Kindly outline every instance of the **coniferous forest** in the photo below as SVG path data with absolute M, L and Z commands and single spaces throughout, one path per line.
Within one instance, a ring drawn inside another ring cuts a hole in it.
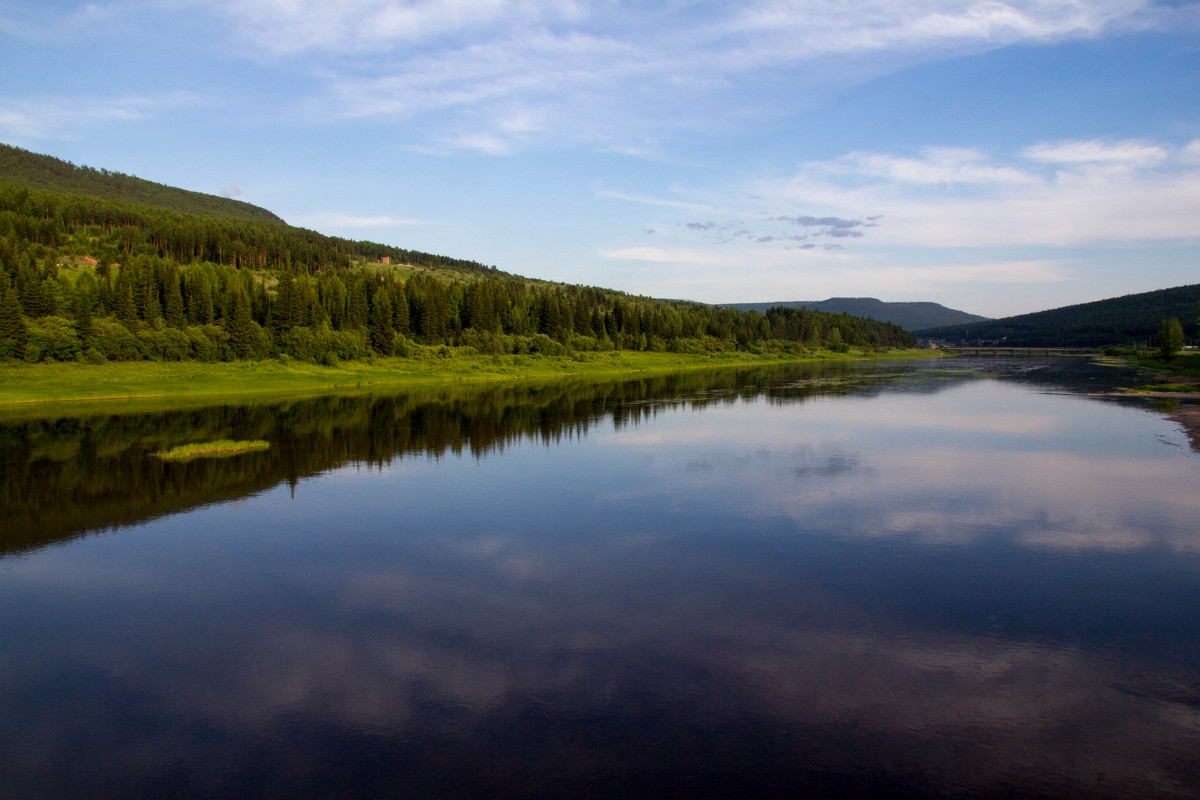
M 328 364 L 376 355 L 407 355 L 420 348 L 454 346 L 471 352 L 556 354 L 617 349 L 692 352 L 734 350 L 800 352 L 805 349 L 887 348 L 912 346 L 915 338 L 898 326 L 862 318 L 791 308 L 773 308 L 765 314 L 679 301 L 656 300 L 603 289 L 528 280 L 476 262 L 327 236 L 290 225 L 254 206 L 83 167 L 5 147 L 0 164 L 0 360 L 46 361 L 225 360 L 283 357 Z

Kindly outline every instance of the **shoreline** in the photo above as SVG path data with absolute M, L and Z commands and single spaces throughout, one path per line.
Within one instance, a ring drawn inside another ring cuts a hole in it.
M 1192 392 L 1161 392 L 1130 390 L 1128 391 L 1104 392 L 1099 392 L 1089 393 L 1088 396 L 1097 397 L 1138 398 L 1181 399 L 1189 399 L 1200 400 L 1200 390 Z
M 1200 405 L 1181 407 L 1168 414 L 1168 418 L 1181 426 L 1192 447 L 1193 451 L 1200 453 Z
M 751 367 L 784 364 L 877 361 L 943 357 L 935 351 L 910 349 L 885 352 L 836 353 L 824 351 L 795 355 L 739 353 L 684 354 L 613 351 L 564 356 L 497 355 L 457 355 L 441 358 L 380 358 L 370 361 L 346 362 L 336 367 L 275 360 L 209 363 L 199 362 L 113 362 L 97 365 L 63 362 L 57 363 L 0 365 L 0 411 L 51 409 L 57 405 L 127 404 L 135 406 L 149 402 L 203 403 L 252 398 L 446 384 L 670 372 L 695 369 Z

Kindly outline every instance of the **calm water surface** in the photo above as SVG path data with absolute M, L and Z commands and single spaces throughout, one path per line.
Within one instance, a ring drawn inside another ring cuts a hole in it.
M 1160 408 L 1087 396 L 1121 381 L 1120 373 L 1061 359 L 778 368 L 596 383 L 571 381 L 294 400 L 283 404 L 0 421 L 0 798 L 504 796 L 900 796 L 1197 797 L 1200 777 L 1200 452 Z M 270 451 L 169 465 L 147 455 L 167 445 L 218 438 L 267 438 Z

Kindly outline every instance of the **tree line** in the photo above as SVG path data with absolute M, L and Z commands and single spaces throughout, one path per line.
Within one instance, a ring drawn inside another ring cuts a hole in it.
M 764 314 L 678 301 L 654 300 L 601 289 L 530 281 L 473 262 L 332 237 L 276 223 L 209 217 L 89 197 L 0 185 L 0 360 L 234 360 L 284 356 L 322 363 L 381 355 L 406 355 L 421 347 L 459 347 L 487 353 L 539 353 L 556 355 L 574 351 L 624 349 L 688 352 L 773 348 L 883 348 L 912 346 L 914 338 L 898 326 L 846 315 L 777 307 Z M 406 266 L 401 270 L 378 264 L 383 257 Z M 434 268 L 452 276 L 450 281 L 429 272 Z

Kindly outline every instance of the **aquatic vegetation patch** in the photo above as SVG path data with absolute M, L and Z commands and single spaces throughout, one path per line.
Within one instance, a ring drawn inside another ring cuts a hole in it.
M 183 461 L 199 458 L 225 457 L 250 452 L 269 450 L 270 444 L 264 440 L 244 441 L 222 440 L 181 445 L 165 450 L 156 452 L 152 455 L 166 461 Z

